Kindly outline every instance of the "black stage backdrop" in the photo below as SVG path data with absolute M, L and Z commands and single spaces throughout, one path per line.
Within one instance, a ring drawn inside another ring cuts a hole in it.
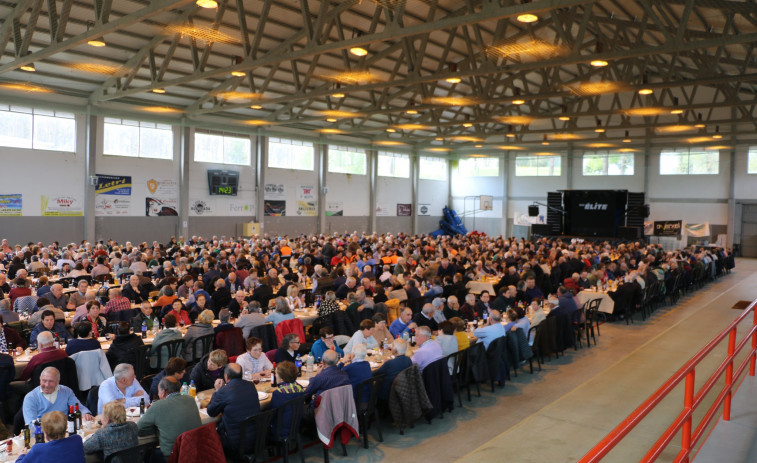
M 564 190 L 563 206 L 567 213 L 565 220 L 565 233 L 570 235 L 589 236 L 616 237 L 618 233 L 618 228 L 624 225 L 625 210 L 627 198 L 627 190 Z

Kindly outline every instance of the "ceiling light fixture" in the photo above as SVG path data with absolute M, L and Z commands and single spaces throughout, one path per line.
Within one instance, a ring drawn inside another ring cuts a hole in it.
M 508 126 L 508 131 L 506 134 L 506 138 L 515 138 L 515 134 L 513 131 L 513 126 L 511 125 Z M 507 141 L 506 139 L 505 141 Z
M 461 78 L 454 76 L 453 76 L 446 78 L 445 81 L 452 84 L 456 84 L 461 82 Z M 450 73 L 456 73 L 457 71 L 457 64 L 455 63 L 450 63 L 448 67 Z
M 233 56 L 231 66 L 235 66 L 241 64 L 243 60 L 244 59 L 240 56 Z M 245 71 L 237 70 L 233 70 L 231 73 L 232 76 L 237 77 L 242 77 L 246 76 L 246 72 Z
M 469 128 L 473 126 L 473 123 L 470 122 L 470 117 L 471 116 L 467 115 L 465 117 L 465 122 L 463 122 L 462 126 L 466 128 Z
M 702 113 L 698 113 L 697 124 L 694 125 L 695 128 L 699 128 L 700 129 L 705 128 L 705 123 L 704 125 Z
M 602 123 L 600 119 L 597 119 L 596 122 L 597 127 L 596 127 L 594 131 L 597 133 L 605 133 L 605 128 L 602 127 Z
M 649 84 L 647 74 L 645 73 L 642 78 L 642 88 L 638 90 L 638 94 L 643 95 L 649 95 L 653 93 L 653 89 L 652 89 L 647 85 Z
M 406 114 L 411 115 L 419 114 L 417 113 L 419 112 L 415 109 L 414 108 L 415 104 L 414 101 L 411 101 L 410 100 L 408 109 L 405 110 Z
M 543 135 L 542 145 L 547 146 L 550 144 L 548 139 L 548 135 L 546 134 Z
M 360 46 L 354 46 L 349 49 L 350 53 L 354 55 L 359 57 L 363 57 L 368 54 L 368 50 Z M 355 39 L 363 36 L 363 32 L 355 28 L 353 28 L 352 38 Z
M 476 144 L 475 146 L 474 144 L 475 148 L 481 148 L 484 146 L 480 144 Z
M 335 90 L 332 94 L 331 96 L 334 98 L 343 98 L 345 97 L 345 93 L 339 89 L 342 88 L 338 82 L 335 86 Z
M 712 136 L 713 139 L 722 139 L 722 136 L 719 131 L 719 125 L 716 125 L 715 133 Z
M 249 107 L 252 109 L 258 110 L 263 108 L 261 107 L 263 106 L 255 104 L 257 105 L 253 105 Z
M 517 105 L 521 105 L 525 103 L 525 99 L 524 101 L 521 97 L 520 99 L 521 93 L 521 92 L 520 88 L 514 86 L 513 90 L 514 100 L 512 100 L 512 104 Z
M 165 94 L 166 92 L 166 90 L 162 88 L 156 88 L 152 89 L 152 92 L 158 94 Z
M 678 97 L 674 97 L 673 99 L 673 103 L 674 109 L 670 110 L 670 114 L 675 115 L 679 115 L 683 113 L 683 109 L 678 108 L 679 104 L 679 100 Z
M 213 8 L 217 8 L 218 4 L 217 1 L 213 0 L 196 0 L 196 5 L 202 8 L 206 8 L 209 9 Z
M 327 118 L 326 121 L 332 123 L 333 123 L 337 122 L 337 118 Z
M 103 38 L 102 37 L 98 37 L 96 38 L 92 38 L 87 41 L 88 45 L 95 47 L 105 47 L 106 45 Z M 95 26 L 93 25 L 95 25 L 93 21 L 88 21 L 87 24 L 87 32 L 89 32 L 90 28 Z
M 36 72 L 36 69 L 34 63 L 26 63 L 28 64 L 21 65 L 19 69 L 28 72 Z
M 445 139 L 442 137 L 436 137 L 435 140 L 438 141 L 442 141 Z
M 562 115 L 558 117 L 558 120 L 563 121 L 568 121 L 571 119 L 570 118 L 567 114 L 567 105 L 562 105 Z
M 628 130 L 625 131 L 625 136 L 623 140 L 621 141 L 624 143 L 630 143 L 631 141 Z
M 590 61 L 590 65 L 594 67 L 604 67 L 608 65 L 609 64 L 606 60 L 600 59 L 594 59 Z M 595 49 L 595 53 L 596 55 L 600 55 L 604 51 L 603 47 L 603 43 L 601 41 L 597 41 L 596 44 Z
M 386 132 L 390 133 L 394 133 L 397 131 L 393 128 L 388 128 L 387 127 Z

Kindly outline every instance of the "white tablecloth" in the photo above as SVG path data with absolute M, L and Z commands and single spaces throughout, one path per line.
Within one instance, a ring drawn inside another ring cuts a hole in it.
M 480 294 L 484 291 L 488 292 L 490 296 L 495 297 L 495 292 L 492 284 L 488 282 L 474 281 L 469 281 L 466 285 L 466 287 L 471 293 L 476 294 Z
M 387 294 L 388 299 L 397 299 L 401 302 L 403 302 L 407 300 L 408 299 L 407 294 L 405 289 L 400 289 L 398 290 L 392 291 Z
M 599 298 L 602 299 L 598 310 L 600 312 L 612 314 L 614 310 L 614 302 L 607 293 L 603 292 L 598 292 L 595 290 L 583 290 L 576 295 L 578 299 L 583 305 L 587 301 Z

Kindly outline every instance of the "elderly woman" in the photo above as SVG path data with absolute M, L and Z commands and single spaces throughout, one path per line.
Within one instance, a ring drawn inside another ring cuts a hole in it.
M 84 444 L 84 452 L 88 454 L 98 453 L 102 453 L 102 458 L 106 459 L 112 454 L 124 449 L 134 447 L 138 445 L 138 428 L 137 424 L 126 420 L 126 411 L 124 405 L 118 401 L 111 401 L 104 405 L 101 417 L 102 427 L 95 432 Z
M 277 409 L 290 400 L 294 399 L 303 394 L 305 389 L 299 384 L 296 381 L 298 374 L 298 370 L 292 362 L 282 362 L 277 364 L 275 373 L 278 387 L 273 392 L 270 405 L 270 409 Z M 284 413 L 282 417 L 281 431 L 281 435 L 273 437 L 276 439 L 283 439 L 288 437 L 291 420 L 291 413 Z M 275 432 L 279 428 L 275 416 L 270 431 Z
M 318 309 L 318 316 L 323 317 L 327 316 L 341 309 L 336 299 L 335 291 L 327 291 L 325 295 L 324 300 L 321 304 Z
M 462 350 L 467 349 L 470 345 L 470 341 L 466 333 L 467 324 L 462 318 L 458 317 L 454 317 L 449 320 L 454 326 L 455 332 L 455 337 L 457 338 L 457 342 L 458 350 Z
M 275 301 L 275 310 L 269 314 L 266 318 L 266 323 L 272 322 L 275 328 L 281 321 L 293 319 L 295 318 L 285 297 L 277 297 Z
M 81 437 L 77 434 L 66 438 L 67 426 L 67 419 L 65 414 L 59 411 L 54 411 L 44 414 L 41 420 L 41 425 L 45 439 L 45 443 L 37 444 L 30 449 L 21 449 L 22 454 L 17 458 L 17 462 L 23 461 L 29 463 L 46 463 L 54 461 L 60 463 L 80 463 L 85 461 L 83 445 Z
M 212 324 L 214 317 L 214 313 L 210 310 L 206 309 L 200 313 L 196 320 L 196 323 L 188 327 L 184 337 L 184 342 L 182 356 L 188 362 L 192 362 L 196 354 L 195 349 L 195 340 L 206 335 L 215 334 Z M 197 348 L 202 348 L 198 344 Z
M 297 285 L 289 285 L 286 290 L 287 294 L 286 300 L 291 310 L 299 309 L 303 309 L 305 306 L 304 300 L 299 297 L 299 289 Z
M 325 351 L 330 350 L 335 350 L 340 356 L 344 357 L 344 351 L 335 343 L 333 330 L 329 327 L 324 327 L 319 330 L 319 338 L 313 345 L 311 349 L 310 355 L 313 355 L 315 362 L 320 362 Z
M 214 389 L 217 382 L 224 383 L 223 371 L 225 366 L 229 363 L 227 353 L 221 349 L 216 349 L 208 354 L 204 355 L 193 369 L 190 377 L 190 381 L 194 381 L 198 391 Z
M 382 313 L 378 313 L 372 316 L 372 320 L 375 324 L 374 331 L 372 336 L 375 339 L 379 346 L 383 346 L 385 342 L 386 344 L 392 341 L 393 337 L 389 331 L 386 321 L 386 317 Z
M 246 341 L 246 348 L 247 352 L 238 356 L 235 363 L 239 364 L 243 370 L 243 374 L 251 374 L 253 379 L 269 378 L 273 368 L 273 366 L 267 356 L 263 354 L 262 339 L 254 337 L 249 337 Z
M 341 363 L 338 365 L 349 377 L 350 382 L 353 388 L 353 396 L 356 400 L 358 396 L 358 385 L 365 380 L 373 376 L 369 362 L 365 361 L 367 350 L 366 345 L 361 343 L 353 346 L 352 353 L 345 356 L 344 360 L 350 362 L 345 365 Z M 367 386 L 363 392 L 362 401 L 365 402 L 369 399 L 370 393 L 370 386 Z
M 280 347 L 275 353 L 274 362 L 279 363 L 285 361 L 290 361 L 294 363 L 296 359 L 297 353 L 300 347 L 300 342 L 299 335 L 295 333 L 288 333 L 283 338 Z
M 192 322 L 189 314 L 180 299 L 175 299 L 171 305 L 165 307 L 162 314 L 162 318 L 163 318 L 170 313 L 174 315 L 179 325 L 190 325 Z

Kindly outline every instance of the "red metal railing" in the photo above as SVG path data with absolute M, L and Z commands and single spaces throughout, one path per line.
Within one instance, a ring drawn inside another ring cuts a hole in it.
M 749 364 L 749 376 L 755 376 L 755 361 L 757 350 L 757 300 L 755 300 L 726 328 L 695 355 L 654 393 L 580 460 L 580 463 L 598 462 L 605 456 L 649 414 L 675 387 L 685 380 L 685 386 L 682 411 L 647 453 L 641 461 L 648 462 L 655 461 L 673 439 L 677 432 L 682 431 L 681 448 L 674 461 L 688 463 L 691 452 L 702 437 L 709 423 L 716 417 L 718 408 L 723 405 L 723 420 L 730 420 L 732 389 Z M 695 394 L 695 374 L 697 365 L 715 349 L 727 336 L 728 340 L 728 355 L 702 386 Z M 692 418 L 694 412 L 717 382 L 725 374 L 725 384 L 715 400 L 692 433 Z M 752 327 L 737 345 L 736 343 L 737 327 L 749 314 L 753 313 Z M 751 349 L 734 374 L 734 360 L 751 338 Z

